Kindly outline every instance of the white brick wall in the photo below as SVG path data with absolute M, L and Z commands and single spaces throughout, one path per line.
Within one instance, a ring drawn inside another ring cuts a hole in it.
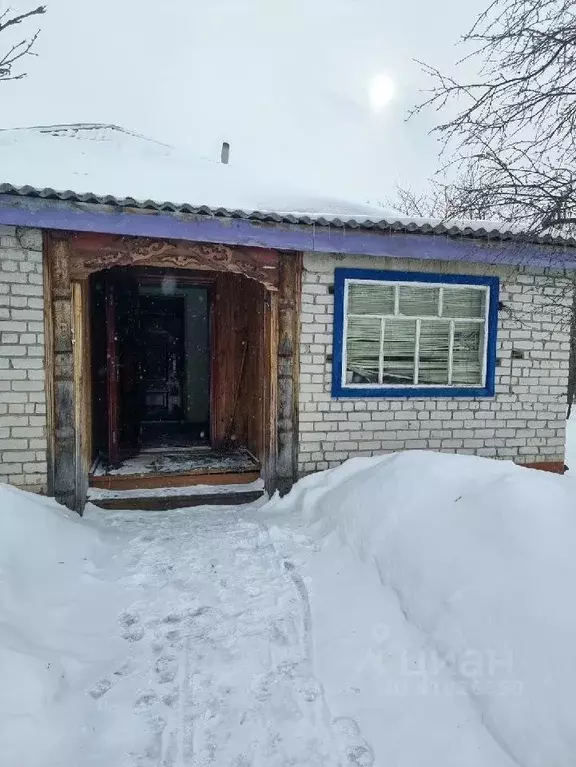
M 571 293 L 569 280 L 545 271 L 442 262 L 422 262 L 389 258 L 349 257 L 305 253 L 302 295 L 301 334 L 299 470 L 301 474 L 332 467 L 353 456 L 366 456 L 398 450 L 423 448 L 448 452 L 469 453 L 526 463 L 564 460 L 566 396 L 569 348 L 568 322 Z M 331 365 L 326 359 L 332 352 L 333 298 L 328 289 L 333 284 L 335 267 L 349 267 L 442 273 L 481 274 L 500 277 L 500 299 L 505 307 L 500 311 L 497 343 L 496 396 L 492 398 L 463 399 L 437 398 L 353 398 L 333 399 L 331 395 Z M 525 359 L 512 359 L 512 349 L 522 350 Z
M 0 482 L 7 482 L 32 491 L 45 492 L 47 475 L 46 458 L 46 413 L 44 359 L 43 279 L 42 272 L 42 231 L 0 225 Z

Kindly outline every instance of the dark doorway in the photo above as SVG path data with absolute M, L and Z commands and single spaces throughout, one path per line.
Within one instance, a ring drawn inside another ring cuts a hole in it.
M 142 411 L 140 436 L 142 449 L 199 446 L 209 444 L 210 395 L 209 288 L 186 283 L 171 285 L 167 296 L 167 286 L 149 283 L 140 286 L 140 335 L 142 347 L 141 391 Z
M 180 421 L 184 420 L 184 330 L 185 300 L 181 297 L 140 296 L 140 338 L 142 349 L 140 372 L 142 395 L 142 421 Z
M 210 446 L 210 336 L 209 331 L 210 285 L 193 285 L 189 278 L 180 282 L 175 276 L 144 269 L 113 269 L 93 277 L 92 284 L 92 304 L 94 440 L 98 453 L 106 458 L 110 465 L 117 466 L 140 451 Z

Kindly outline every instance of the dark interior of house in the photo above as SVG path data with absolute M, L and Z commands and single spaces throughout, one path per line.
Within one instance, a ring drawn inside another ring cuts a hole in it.
M 210 446 L 210 380 L 209 287 L 179 282 L 174 278 L 139 269 L 136 274 L 117 269 L 95 275 L 91 287 L 92 344 L 94 407 L 94 445 L 100 455 L 110 454 L 109 435 L 110 407 L 114 410 L 118 431 L 117 440 L 120 459 L 136 451 Z
M 92 406 L 90 453 L 90 483 L 124 480 L 130 475 L 145 483 L 153 478 L 180 477 L 173 482 L 198 481 L 197 477 L 218 474 L 259 476 L 261 462 L 271 438 L 269 428 L 270 385 L 269 380 L 270 309 L 265 299 L 266 290 L 255 281 L 240 275 L 134 266 L 111 268 L 94 274 L 90 279 L 90 373 Z

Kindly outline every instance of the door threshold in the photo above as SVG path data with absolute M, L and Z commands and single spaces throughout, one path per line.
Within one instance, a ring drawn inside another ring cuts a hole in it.
M 182 487 L 171 486 L 152 489 L 110 490 L 95 488 L 90 488 L 87 497 L 87 503 L 91 503 L 100 508 L 112 510 L 138 510 L 149 511 L 194 507 L 208 505 L 235 505 L 252 503 L 264 497 L 265 493 L 263 479 L 258 479 L 252 482 L 243 484 L 197 485 Z
M 89 476 L 89 485 L 93 487 L 116 490 L 190 486 L 194 485 L 243 484 L 257 480 L 260 476 L 260 463 L 248 450 L 241 448 L 227 451 L 199 451 L 195 450 L 141 453 L 124 461 L 118 468 L 111 468 L 103 461 L 99 461 Z
M 126 490 L 161 489 L 169 487 L 187 487 L 197 485 L 209 485 L 213 486 L 224 485 L 247 484 L 257 481 L 260 477 L 260 470 L 256 471 L 199 473 L 160 474 L 128 475 L 116 476 L 112 475 L 94 476 L 90 477 L 89 482 L 91 488 L 95 488 L 119 491 Z

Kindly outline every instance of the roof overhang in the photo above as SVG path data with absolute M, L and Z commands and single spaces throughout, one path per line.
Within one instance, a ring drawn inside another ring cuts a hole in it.
M 432 260 L 458 261 L 499 265 L 542 267 L 576 270 L 576 249 L 567 245 L 545 245 L 512 240 L 488 239 L 480 240 L 464 236 L 413 233 L 395 230 L 368 230 L 348 227 L 313 224 L 308 225 L 257 221 L 251 219 L 177 212 L 166 212 L 126 207 L 0 194 L 0 224 L 51 230 L 106 233 L 119 235 L 175 239 L 296 251 L 403 258 L 427 261 Z

